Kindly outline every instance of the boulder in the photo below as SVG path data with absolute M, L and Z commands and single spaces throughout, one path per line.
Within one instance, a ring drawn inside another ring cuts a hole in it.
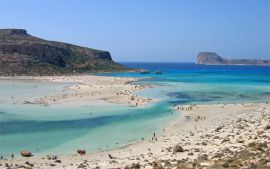
M 173 149 L 173 153 L 182 152 L 184 152 L 184 149 L 178 144 L 179 145 L 175 145 Z
M 31 157 L 32 155 L 32 153 L 31 152 L 27 150 L 23 150 L 22 152 L 21 150 L 21 156 L 24 157 Z

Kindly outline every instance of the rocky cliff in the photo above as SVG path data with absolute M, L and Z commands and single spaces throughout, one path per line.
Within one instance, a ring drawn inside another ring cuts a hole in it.
M 252 59 L 226 59 L 221 57 L 215 53 L 211 52 L 200 52 L 197 56 L 197 64 L 212 65 L 270 65 L 270 60 L 266 60 Z
M 105 51 L 82 47 L 70 44 L 52 41 L 49 41 L 32 36 L 28 34 L 26 30 L 20 29 L 0 29 L 0 75 L 46 75 L 69 74 L 74 73 L 97 72 L 122 71 L 129 70 L 128 68 L 117 63 L 113 61 L 109 52 Z

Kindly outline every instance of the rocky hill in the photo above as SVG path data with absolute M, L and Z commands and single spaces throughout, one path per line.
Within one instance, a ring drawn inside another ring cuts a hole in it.
M 117 63 L 113 61 L 109 52 L 105 51 L 88 48 L 60 42 L 49 41 L 32 36 L 28 34 L 26 30 L 20 29 L 0 29 L 0 75 L 48 75 L 69 74 L 76 73 L 99 72 L 122 71 L 130 70 L 130 69 Z
M 197 56 L 197 64 L 212 65 L 270 65 L 270 60 L 266 60 L 252 59 L 226 59 L 221 57 L 215 53 L 211 52 L 200 52 Z

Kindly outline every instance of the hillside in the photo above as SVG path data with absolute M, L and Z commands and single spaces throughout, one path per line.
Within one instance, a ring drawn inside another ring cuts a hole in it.
M 88 48 L 60 42 L 50 41 L 38 38 L 28 34 L 26 30 L 20 29 L 0 29 L 0 75 L 58 75 L 62 74 L 85 73 L 100 72 L 123 71 L 131 70 L 130 69 L 117 63 L 113 61 L 109 52 L 105 51 Z

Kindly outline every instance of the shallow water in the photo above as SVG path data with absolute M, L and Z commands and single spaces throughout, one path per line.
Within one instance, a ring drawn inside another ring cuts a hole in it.
M 47 106 L 22 104 L 26 100 L 37 98 L 42 96 L 55 94 L 62 91 L 62 89 L 71 84 L 28 83 L 5 81 L 0 82 L 0 97 L 2 101 L 0 105 L 0 154 L 5 156 L 13 153 L 17 154 L 24 149 L 30 150 L 36 154 L 41 153 L 74 153 L 77 149 L 82 148 L 88 151 L 96 151 L 100 149 L 107 149 L 122 146 L 131 141 L 139 140 L 143 137 L 148 138 L 150 134 L 159 130 L 173 117 L 170 115 L 170 107 L 166 102 L 152 105 L 146 108 L 136 108 L 125 105 L 120 105 L 107 103 L 89 104 L 90 103 L 70 104 L 53 105 Z
M 266 102 L 270 102 L 270 67 L 256 66 L 200 66 L 192 64 L 171 64 L 149 63 L 123 63 L 129 66 L 137 68 L 143 68 L 151 70 L 150 74 L 145 75 L 138 73 L 124 73 L 102 74 L 108 76 L 140 77 L 144 79 L 135 83 L 144 84 L 154 84 L 159 86 L 152 89 L 148 89 L 136 93 L 140 95 L 160 99 L 160 102 L 154 103 L 145 108 L 136 108 L 125 105 L 109 104 L 90 104 L 86 103 L 54 105 L 47 106 L 39 105 L 26 105 L 22 103 L 26 100 L 31 99 L 47 95 L 51 95 L 62 91 L 67 92 L 64 88 L 70 84 L 37 83 L 29 82 L 24 83 L 15 81 L 0 81 L 0 155 L 8 155 L 12 153 L 17 154 L 20 150 L 27 149 L 35 153 L 72 153 L 79 149 L 86 149 L 88 152 L 107 149 L 121 146 L 131 142 L 140 140 L 142 137 L 146 138 L 150 138 L 154 132 L 161 130 L 168 122 L 174 118 L 177 114 L 172 112 L 171 106 L 174 104 L 192 104 L 227 103 Z M 153 71 L 159 70 L 164 73 L 158 76 Z
M 197 65 L 189 63 L 184 64 L 170 63 L 124 63 L 128 66 L 135 68 L 142 68 L 150 70 L 150 74 L 130 73 L 114 73 L 113 76 L 123 76 L 144 78 L 145 79 L 136 83 L 156 84 L 160 87 L 142 92 L 142 95 L 149 95 L 153 97 L 166 99 L 173 104 L 198 104 L 221 103 L 236 103 L 259 102 L 269 102 L 270 98 L 270 66 L 213 66 Z M 156 70 L 162 71 L 162 75 L 155 75 Z

